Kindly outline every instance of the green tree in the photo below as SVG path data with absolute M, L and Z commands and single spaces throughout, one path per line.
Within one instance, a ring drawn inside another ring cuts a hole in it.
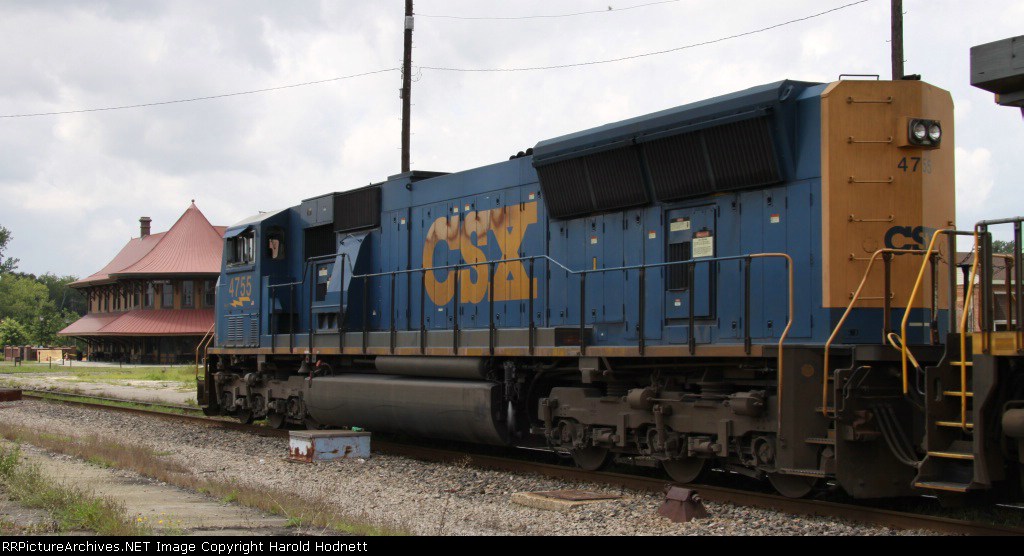
M 993 253 L 1009 254 L 1013 253 L 1014 241 L 992 240 L 992 249 Z
M 35 278 L 36 280 L 47 287 L 50 299 L 59 311 L 67 309 L 75 313 L 80 316 L 86 314 L 87 310 L 87 302 L 85 296 L 78 290 L 68 285 L 77 280 L 77 277 L 72 275 L 61 276 L 51 273 L 46 273 Z
M 6 346 L 9 345 L 26 345 L 29 341 L 29 331 L 20 323 L 16 319 L 8 318 L 0 322 L 0 345 Z
M 13 235 L 11 233 L 6 227 L 0 226 L 0 273 L 6 273 L 13 272 L 17 267 L 19 259 L 9 257 L 5 258 L 4 253 L 6 250 L 9 242 L 13 239 Z
M 31 332 L 30 337 L 31 342 L 36 345 L 62 345 L 66 344 L 70 341 L 65 338 L 58 337 L 57 333 L 78 319 L 79 315 L 69 310 L 57 311 L 50 308 L 44 310 L 36 320 L 29 327 Z
M 2 273 L 0 277 L 0 319 L 13 318 L 23 323 L 33 323 L 48 310 L 52 312 L 56 309 L 46 286 L 32 278 L 11 273 Z

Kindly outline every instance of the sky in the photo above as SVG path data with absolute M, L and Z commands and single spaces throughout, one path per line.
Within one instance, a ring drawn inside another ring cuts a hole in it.
M 401 73 L 404 0 L 5 0 L 0 3 L 0 116 L 90 109 L 167 101 L 270 88 L 385 70 L 380 73 L 260 93 L 131 109 L 0 119 L 0 221 L 14 236 L 6 254 L 21 259 L 19 271 L 87 276 L 105 265 L 130 238 L 139 235 L 138 217 L 152 216 L 154 232 L 168 229 L 193 200 L 214 224 L 227 225 L 259 212 L 295 205 L 304 198 L 378 182 L 400 172 Z M 889 0 L 822 0 L 796 0 L 773 3 L 750 0 L 603 0 L 487 2 L 468 0 L 415 0 L 411 168 L 418 170 L 457 171 L 497 162 L 544 139 L 782 79 L 828 82 L 845 73 L 890 75 Z M 1024 214 L 1021 186 L 1024 122 L 1018 110 L 995 105 L 991 94 L 969 86 L 969 47 L 1024 33 L 1024 1 L 904 0 L 905 71 L 952 92 L 956 109 L 957 219 L 963 228 L 980 219 Z M 713 41 L 835 9 L 831 13 L 753 34 L 626 61 L 535 71 L 462 72 L 427 68 L 485 69 L 553 66 L 624 57 Z M 518 19 L 465 19 L 461 18 L 547 16 L 590 11 L 583 15 Z

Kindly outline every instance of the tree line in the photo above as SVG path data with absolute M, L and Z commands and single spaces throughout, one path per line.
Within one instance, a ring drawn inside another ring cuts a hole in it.
M 36 275 L 17 271 L 19 260 L 5 255 L 8 245 L 14 237 L 7 228 L 0 226 L 0 345 L 56 345 L 69 343 L 68 339 L 58 338 L 57 333 L 87 312 L 87 301 L 81 292 L 68 286 L 78 278 L 71 275 L 61 276 L 51 273 Z

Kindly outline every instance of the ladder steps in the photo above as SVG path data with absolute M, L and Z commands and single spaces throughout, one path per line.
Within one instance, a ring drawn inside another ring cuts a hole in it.
M 950 391 L 944 391 L 942 395 L 956 397 L 961 397 L 962 392 L 958 391 L 948 390 Z M 967 397 L 973 397 L 974 393 L 969 391 L 965 393 Z
M 830 445 L 835 445 L 835 439 L 831 438 L 815 437 L 810 437 L 805 439 L 805 442 L 809 444 Z
M 956 362 L 951 362 L 950 365 L 957 366 L 973 366 L 973 362 L 971 361 L 962 362 L 960 361 L 954 361 Z
M 940 427 L 957 428 L 962 428 L 962 425 L 960 421 L 936 421 L 935 425 Z M 973 423 L 967 422 L 965 427 L 972 430 L 974 426 Z
M 940 451 L 929 451 L 926 455 L 933 457 L 949 459 L 970 460 L 974 460 L 974 455 L 970 453 L 962 452 Z
M 953 492 L 967 492 L 969 485 L 967 484 L 942 481 L 919 481 L 914 483 L 915 487 L 924 489 L 948 491 Z

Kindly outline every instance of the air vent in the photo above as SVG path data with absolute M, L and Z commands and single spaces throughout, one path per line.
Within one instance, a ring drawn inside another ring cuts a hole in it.
M 668 266 L 668 290 L 685 290 L 689 288 L 689 276 L 688 265 L 678 264 Z M 682 241 L 684 242 L 670 243 L 668 247 L 668 262 L 673 262 L 686 261 L 692 258 L 691 241 Z
M 670 201 L 724 191 L 763 186 L 778 183 L 783 179 L 778 166 L 768 117 L 757 117 L 652 141 L 641 145 L 656 198 L 661 201 Z
M 561 218 L 646 204 L 651 200 L 644 185 L 640 161 L 634 147 L 626 147 L 559 162 L 538 168 L 541 186 L 552 215 Z
M 327 224 L 310 228 L 304 229 L 304 260 L 308 259 L 336 253 L 335 240 L 335 234 L 331 225 Z
M 714 177 L 716 190 L 729 190 L 773 184 L 782 181 L 776 161 L 768 119 L 764 117 L 755 119 L 742 121 L 706 130 L 705 134 L 710 164 Z
M 375 185 L 346 192 L 334 194 L 334 231 L 344 232 L 380 226 L 381 208 L 381 189 L 379 185 Z

